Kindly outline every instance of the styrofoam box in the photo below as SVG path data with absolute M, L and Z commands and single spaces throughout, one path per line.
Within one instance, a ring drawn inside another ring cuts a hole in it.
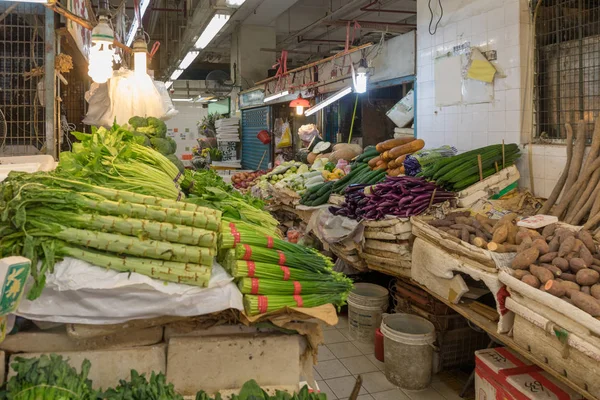
M 475 387 L 477 400 L 579 400 L 584 398 L 567 386 L 555 380 L 538 366 L 526 360 L 507 348 L 494 348 L 475 352 L 476 362 Z
M 30 172 L 29 173 L 41 171 L 49 171 L 55 169 L 56 164 L 52 156 L 48 155 L 38 155 L 34 156 L 0 157 L 0 182 L 4 180 L 11 171 Z

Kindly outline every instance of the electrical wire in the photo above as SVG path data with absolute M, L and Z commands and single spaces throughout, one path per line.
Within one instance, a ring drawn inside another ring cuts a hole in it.
M 430 13 L 431 16 L 429 24 L 429 31 L 430 35 L 432 35 L 436 34 L 438 27 L 439 24 L 444 14 L 444 11 L 442 5 L 441 0 L 437 0 L 440 8 L 440 16 L 436 23 L 433 32 L 432 30 L 432 26 L 434 18 L 434 13 L 431 4 L 432 0 L 428 0 L 428 6 Z

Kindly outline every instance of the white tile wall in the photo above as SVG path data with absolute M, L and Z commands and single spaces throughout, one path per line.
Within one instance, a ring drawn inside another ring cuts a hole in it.
M 417 0 L 417 100 L 418 136 L 426 141 L 428 148 L 445 144 L 454 145 L 462 151 L 500 142 L 513 143 L 527 143 L 531 125 L 531 99 L 525 87 L 527 72 L 530 31 L 527 0 L 447 0 L 443 1 L 444 15 L 436 33 L 431 36 L 428 31 L 430 16 L 427 0 Z M 435 107 L 434 59 L 456 45 L 468 42 L 484 51 L 497 50 L 497 59 L 494 63 L 499 71 L 494 82 L 494 99 L 492 103 L 446 107 Z M 534 147 L 533 170 L 535 194 L 539 196 L 549 196 L 566 162 L 564 146 L 539 146 Z M 520 185 L 530 187 L 527 148 L 518 164 L 522 177 Z M 523 113 L 523 107 L 528 111 Z

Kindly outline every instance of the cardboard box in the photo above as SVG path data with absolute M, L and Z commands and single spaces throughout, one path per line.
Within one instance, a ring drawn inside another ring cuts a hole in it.
M 477 400 L 583 400 L 583 397 L 567 386 L 556 381 L 539 367 L 526 360 L 507 348 L 495 348 L 482 350 L 475 352 L 476 360 L 476 366 L 475 387 Z

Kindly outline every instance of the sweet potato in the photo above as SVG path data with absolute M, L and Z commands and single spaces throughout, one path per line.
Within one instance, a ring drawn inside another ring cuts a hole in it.
M 575 306 L 588 313 L 592 316 L 596 317 L 600 316 L 600 304 L 595 298 L 590 295 L 581 292 L 571 291 L 570 296 L 572 302 Z
M 544 289 L 546 292 L 551 294 L 557 297 L 561 297 L 565 295 L 566 293 L 566 289 L 561 283 L 554 280 L 548 280 L 544 285 Z
M 573 258 L 579 258 L 578 255 L 578 253 L 572 252 L 571 252 L 564 256 L 565 259 L 569 261 Z
M 576 279 L 577 283 L 583 286 L 590 286 L 596 284 L 600 279 L 600 274 L 597 272 L 588 268 L 579 270 L 576 274 Z
M 475 228 L 471 226 L 464 224 L 457 224 L 459 223 L 449 226 L 453 229 L 461 230 L 465 229 L 470 233 L 475 233 Z
M 594 259 L 592 254 L 589 250 L 585 244 L 583 244 L 579 250 L 579 258 L 583 259 L 585 262 L 587 266 L 591 266 L 593 263 Z
M 525 269 L 536 261 L 539 255 L 539 250 L 534 247 L 530 248 L 517 254 L 513 260 L 511 264 L 513 269 Z
M 529 275 L 530 275 L 530 272 L 527 270 L 514 270 L 513 272 L 513 276 L 518 279 L 521 280 L 524 276 Z
M 581 292 L 586 294 L 591 295 L 591 290 L 590 286 L 581 286 L 580 290 Z
M 591 266 L 587 267 L 598 272 L 600 272 L 600 266 L 598 266 L 594 264 L 593 265 L 589 265 Z
M 488 244 L 484 239 L 478 236 L 473 239 L 472 244 L 478 247 L 486 249 Z
M 595 255 L 593 262 L 594 265 L 599 266 L 600 266 L 600 260 L 597 255 L 596 257 Z
M 576 283 L 576 276 L 575 274 L 567 273 L 562 273 L 560 278 L 566 281 L 570 281 Z
M 506 241 L 510 244 L 516 244 L 516 236 L 518 232 L 518 227 L 514 224 L 511 223 L 506 225 L 508 225 L 508 234 L 507 239 Z
M 528 230 L 524 228 L 519 228 L 518 232 L 516 233 L 515 240 L 515 244 L 519 245 L 527 238 L 531 239 L 530 235 Z
M 552 252 L 558 252 L 560 245 L 559 239 L 558 237 L 554 237 L 549 243 L 549 251 Z
M 470 237 L 469 232 L 466 228 L 466 225 L 462 227 L 461 234 L 461 240 L 465 242 L 470 243 Z M 451 226 L 453 227 L 457 226 L 455 225 Z
M 486 244 L 488 240 L 491 240 L 492 236 L 492 235 L 483 230 L 476 228 L 475 235 L 480 238 L 484 239 L 486 242 Z
M 471 226 L 473 226 L 473 218 L 469 217 L 464 217 L 460 216 L 455 218 L 455 223 L 458 224 L 465 224 Z
M 600 299 L 600 284 L 596 284 L 590 287 L 590 293 L 594 298 L 599 299 Z
M 544 254 L 539 257 L 539 261 L 545 263 L 551 263 L 554 259 L 558 257 L 558 252 L 549 252 L 545 254 Z M 568 264 L 567 262 L 567 266 L 568 268 Z
M 498 221 L 489 218 L 482 214 L 478 213 L 476 213 L 475 216 L 476 220 L 480 222 L 482 224 L 486 224 L 492 227 Z
M 560 228 L 556 230 L 554 236 L 557 237 L 558 237 L 560 243 L 561 243 L 567 239 L 569 237 L 570 237 L 574 236 L 574 232 L 568 229 L 564 228 Z
M 573 258 L 569 261 L 570 269 L 575 273 L 582 269 L 586 269 L 587 267 L 584 260 L 580 258 Z
M 561 269 L 561 271 L 565 272 L 569 270 L 570 266 L 569 265 L 569 261 L 568 261 L 565 259 L 560 257 L 556 257 L 551 261 L 552 265 L 554 265 Z M 551 253 L 546 253 L 549 254 L 553 254 Z
M 521 252 L 526 250 L 531 247 L 532 247 L 533 243 L 532 239 L 528 236 L 522 238 L 521 242 L 518 246 L 518 252 Z
M 503 225 L 507 223 L 513 223 L 516 219 L 519 216 L 515 213 L 510 213 L 503 216 L 499 219 L 498 220 L 494 226 L 494 229 L 496 229 Z
M 553 273 L 548 270 L 548 269 L 533 264 L 531 265 L 530 266 L 530 270 L 531 274 L 538 278 L 540 282 L 544 284 L 548 281 L 553 279 L 554 277 Z
M 521 279 L 521 281 L 537 289 L 538 288 L 540 287 L 540 282 L 538 278 L 533 275 L 529 274 L 524 276 Z
M 537 248 L 539 251 L 539 255 L 543 255 L 549 252 L 549 247 L 545 240 L 541 238 L 540 238 L 533 241 L 532 246 Z
M 572 249 L 572 252 L 574 252 L 578 253 L 582 247 L 585 247 L 582 241 L 576 238 L 575 241 L 574 245 Z
M 553 235 L 557 226 L 556 223 L 554 223 L 544 227 L 542 231 L 542 235 L 544 238 L 548 238 L 548 237 Z
M 570 304 L 574 304 L 573 303 L 569 297 L 565 296 L 561 297 L 561 299 Z
M 468 211 L 453 211 L 455 212 L 451 212 L 446 215 L 446 219 L 453 220 L 458 217 L 466 217 L 470 216 L 470 212 Z
M 562 257 L 566 255 L 572 251 L 576 240 L 574 236 L 569 236 L 561 242 L 559 249 L 559 256 Z
M 448 227 L 449 227 L 454 224 L 450 221 L 443 219 L 436 219 L 434 220 L 428 221 L 428 224 L 435 227 L 443 227 L 441 226 Z
M 500 244 L 493 242 L 489 242 L 487 245 L 487 249 L 498 253 L 502 253 L 517 252 L 518 250 L 517 246 L 516 245 L 506 244 Z
M 571 290 L 579 291 L 580 290 L 580 286 L 577 283 L 565 280 L 561 280 L 561 283 L 564 288 L 565 288 L 566 292 L 570 291 Z
M 578 239 L 582 241 L 585 246 L 590 252 L 590 253 L 594 253 L 596 252 L 596 248 L 592 235 L 588 230 L 583 230 L 583 229 L 578 232 L 577 232 L 576 236 Z
M 560 277 L 562 273 L 561 269 L 554 265 L 545 263 L 543 263 L 539 266 L 545 268 L 551 272 L 552 272 L 553 275 L 557 277 Z
M 492 240 L 496 243 L 502 244 L 503 243 L 507 240 L 508 236 L 509 227 L 508 224 L 504 224 L 494 228 L 494 231 L 492 236 Z

